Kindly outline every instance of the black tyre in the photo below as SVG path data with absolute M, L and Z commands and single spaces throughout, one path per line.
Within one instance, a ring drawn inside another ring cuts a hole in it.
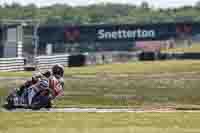
M 6 100 L 8 102 L 2 106 L 4 107 L 4 108 L 8 110 L 16 109 L 15 108 L 13 98 L 12 96 L 8 96 Z

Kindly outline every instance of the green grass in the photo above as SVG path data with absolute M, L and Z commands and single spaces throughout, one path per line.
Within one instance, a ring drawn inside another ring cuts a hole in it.
M 162 52 L 190 52 L 191 53 L 192 52 L 197 53 L 195 52 L 200 52 L 200 44 L 194 44 L 190 47 L 187 47 L 175 48 L 170 49 L 166 50 L 162 50 Z
M 199 122 L 200 124 L 200 116 L 199 118 L 200 113 L 38 113 L 5 113 L 1 112 L 0 115 L 1 119 L 0 124 L 0 133 L 14 133 L 12 132 L 21 133 L 41 133 L 45 132 L 52 133 L 58 133 L 56 132 L 62 133 L 66 132 L 75 133 L 108 133 L 112 132 L 117 133 L 199 133 L 200 131 Z
M 55 101 L 56 107 L 77 106 L 88 106 L 92 107 L 96 106 L 100 107 L 105 106 L 138 106 L 159 104 L 162 105 L 174 105 L 178 104 L 185 105 L 200 105 L 200 61 L 165 61 L 157 62 L 138 62 L 119 64 L 112 64 L 106 65 L 94 66 L 79 68 L 66 68 L 65 83 L 65 97 L 59 99 Z M 0 86 L 0 96 L 6 96 L 9 89 L 20 85 L 21 80 L 2 80 Z M 72 78 L 68 75 L 77 76 L 79 78 Z M 126 77 L 121 77 L 123 75 Z
M 83 106 L 130 106 L 145 105 L 157 103 L 162 105 L 169 104 L 193 104 L 200 105 L 200 92 L 199 88 L 200 84 L 200 79 L 190 80 L 191 79 L 186 80 L 174 79 L 166 79 L 162 77 L 159 79 L 143 79 L 145 80 L 137 79 L 126 78 L 108 79 L 99 79 L 99 78 L 75 80 L 70 79 L 65 81 L 67 84 L 65 88 L 65 94 L 69 96 L 62 98 L 56 101 L 56 105 L 61 107 L 66 106 L 76 105 Z M 181 78 L 183 77 L 178 77 Z
M 81 76 L 96 75 L 101 74 L 99 75 L 112 74 L 118 75 L 121 74 L 149 74 L 168 73 L 188 72 L 200 72 L 200 61 L 195 61 L 191 60 L 183 61 L 172 60 L 170 61 L 156 61 L 150 62 L 152 61 L 146 62 L 141 62 L 139 61 L 126 63 L 116 64 L 109 64 L 92 66 L 73 68 L 66 68 L 65 71 L 65 77 L 72 76 Z M 32 76 L 32 73 L 30 72 L 0 72 L 0 77 L 28 77 Z
M 76 79 L 66 78 L 65 83 L 65 96 L 55 101 L 56 107 L 81 106 L 85 107 L 86 106 L 92 107 L 96 106 L 100 107 L 111 106 L 119 107 L 123 106 L 127 107 L 136 106 L 150 105 L 159 104 L 163 106 L 168 105 L 174 105 L 179 104 L 183 105 L 187 104 L 192 105 L 200 105 L 200 90 L 199 88 L 200 84 L 200 80 L 198 74 L 180 74 L 182 75 L 177 74 L 176 77 L 167 77 L 161 74 L 155 78 L 150 78 L 143 76 L 137 77 L 139 76 L 133 77 L 102 77 L 84 78 Z M 12 80 L 14 81 L 6 81 L 0 85 L 2 88 L 0 92 L 0 96 L 5 96 L 8 92 L 8 88 L 12 88 L 19 85 L 22 81 L 18 81 Z M 189 79 L 192 77 L 193 79 Z
M 21 71 L 23 72 L 0 72 L 0 77 L 31 77 L 32 76 L 32 72 L 25 72 Z
M 190 60 L 184 61 L 170 60 L 172 61 L 166 61 L 142 62 L 136 61 L 138 62 L 133 62 L 117 64 L 112 64 L 95 66 L 91 66 L 79 68 L 67 68 L 65 72 L 66 72 L 66 76 L 71 75 L 81 75 L 85 76 L 89 75 L 93 75 L 102 74 L 100 75 L 109 74 L 113 74 L 117 75 L 122 74 L 149 74 L 168 73 L 188 72 L 200 72 L 200 61 L 194 61 Z

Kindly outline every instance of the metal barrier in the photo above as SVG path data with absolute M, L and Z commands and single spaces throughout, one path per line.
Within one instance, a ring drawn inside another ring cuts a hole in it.
M 24 69 L 24 58 L 20 57 L 16 58 L 0 58 L 0 71 L 23 71 Z
M 58 64 L 60 64 L 64 66 L 68 66 L 68 59 L 69 55 L 67 54 L 65 54 L 63 55 L 47 56 L 40 56 L 36 57 L 37 67 L 39 69 L 50 69 L 53 65 Z

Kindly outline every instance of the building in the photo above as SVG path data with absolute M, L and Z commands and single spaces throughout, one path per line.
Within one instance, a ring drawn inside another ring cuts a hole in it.
M 173 23 L 151 24 L 132 24 L 110 25 L 78 25 L 74 26 L 66 25 L 42 25 L 34 27 L 33 25 L 28 27 L 23 25 L 23 21 L 14 21 L 14 23 L 1 23 L 0 30 L 0 57 L 16 57 L 33 55 L 34 56 L 39 54 L 40 55 L 56 53 L 70 53 L 91 52 L 114 51 L 133 51 L 143 47 L 148 50 L 149 45 L 150 49 L 154 49 L 159 50 L 160 45 L 166 45 L 166 47 L 170 47 L 175 46 L 170 42 L 179 42 L 179 40 L 199 40 L 200 34 L 200 23 L 185 22 L 181 23 Z M 163 43 L 164 40 L 168 43 Z
M 54 53 L 71 52 L 87 52 L 110 51 L 131 51 L 136 49 L 136 44 L 151 45 L 155 42 L 158 44 L 156 41 L 164 41 L 171 42 L 185 39 L 190 40 L 194 36 L 199 35 L 200 31 L 200 23 L 181 22 L 183 23 L 173 23 L 151 24 L 133 24 L 111 25 L 83 25 L 71 26 L 67 25 L 57 26 L 56 25 L 50 26 L 44 26 L 46 25 L 40 26 L 38 31 L 39 39 L 39 46 L 41 51 L 44 51 L 47 44 L 52 44 Z M 141 41 L 150 43 L 136 43 Z M 157 47 L 159 45 L 154 45 Z
M 23 42 L 23 29 L 21 25 L 15 24 L 9 25 L 11 24 L 2 24 L 4 23 L 0 24 L 0 57 L 8 58 L 15 57 L 20 57 L 22 56 Z

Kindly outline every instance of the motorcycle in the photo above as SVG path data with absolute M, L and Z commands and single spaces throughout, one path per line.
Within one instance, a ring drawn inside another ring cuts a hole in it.
M 13 89 L 13 91 L 9 93 L 9 94 L 6 99 L 6 103 L 4 104 L 4 108 L 8 109 L 9 110 L 20 108 L 36 110 L 40 110 L 38 109 L 44 108 L 48 109 L 52 107 L 52 99 L 50 94 L 50 90 L 49 89 L 45 89 L 40 91 L 34 96 L 32 100 L 31 105 L 28 104 L 28 91 L 24 91 L 21 95 L 20 92 L 18 89 Z

